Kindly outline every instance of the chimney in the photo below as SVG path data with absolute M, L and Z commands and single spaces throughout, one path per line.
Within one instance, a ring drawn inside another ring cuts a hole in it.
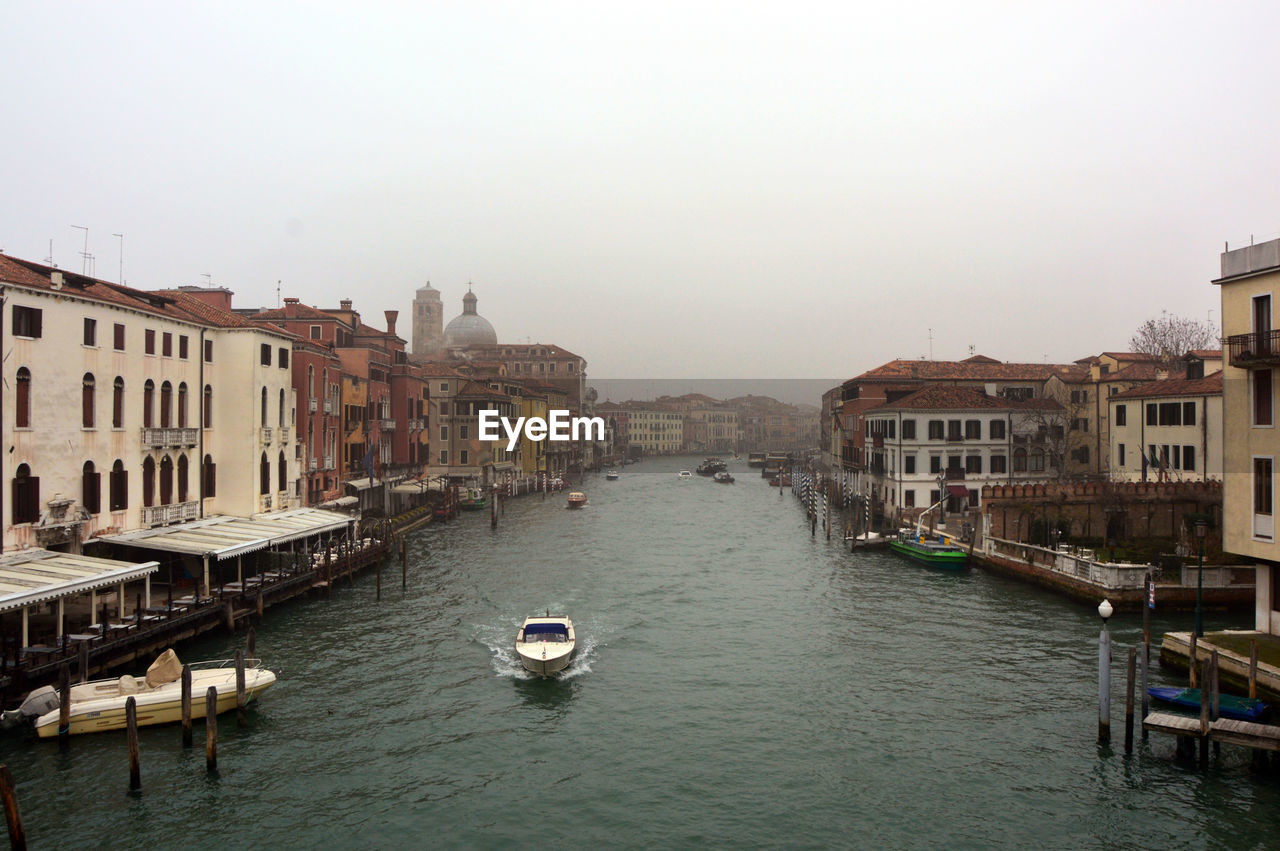
M 387 325 L 387 333 L 393 337 L 395 334 L 395 326 L 398 315 L 398 311 L 394 310 L 386 310 L 384 313 Z
M 295 305 L 299 303 L 299 298 L 295 297 L 285 297 L 283 300 L 286 305 Z
M 352 306 L 352 301 L 349 299 L 344 299 L 340 301 L 340 309 L 346 311 L 351 310 Z

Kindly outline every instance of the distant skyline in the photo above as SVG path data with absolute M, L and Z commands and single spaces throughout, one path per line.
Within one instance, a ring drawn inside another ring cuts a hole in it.
M 1271 35 L 1280 29 L 1280 6 L 1271 3 L 843 4 L 611 4 L 209 5 L 69 2 L 15 6 L 6 19 L 6 127 L 0 154 L 9 166 L 0 218 L 0 250 L 79 272 L 91 253 L 94 275 L 145 289 L 210 284 L 234 290 L 236 307 L 275 306 L 277 294 L 327 308 L 348 297 L 372 325 L 396 309 L 405 338 L 413 292 L 429 281 L 442 293 L 446 321 L 459 313 L 469 281 L 501 341 L 556 343 L 587 358 L 589 376 L 849 377 L 893 358 L 964 359 L 973 351 L 1010 362 L 1063 362 L 1126 346 L 1135 328 L 1160 312 L 1219 323 L 1219 252 L 1280 235 L 1279 112 L 1268 107 L 1280 81 Z

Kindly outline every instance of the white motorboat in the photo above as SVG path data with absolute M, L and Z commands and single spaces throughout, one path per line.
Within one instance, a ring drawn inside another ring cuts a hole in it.
M 606 480 L 617 480 L 619 477 L 619 473 L 615 470 L 609 470 L 606 474 Z
M 516 636 L 515 649 L 522 664 L 528 671 L 545 677 L 561 671 L 569 665 L 576 648 L 576 640 L 573 622 L 566 616 L 551 616 L 527 617 Z
M 71 685 L 69 734 L 78 734 L 124 729 L 126 725 L 126 704 L 129 697 L 135 698 L 138 727 L 181 721 L 182 664 L 172 650 L 166 650 L 149 668 L 144 678 L 136 678 L 130 675 Z M 236 671 L 233 659 L 191 663 L 191 718 L 205 718 L 208 688 L 216 688 L 216 710 L 219 715 L 236 707 Z M 47 686 L 31 693 L 21 707 L 5 715 L 33 719 L 38 737 L 47 738 L 58 736 L 60 708 L 58 690 Z M 255 659 L 245 659 L 245 703 L 251 702 L 276 681 L 276 675 Z
M 693 473 L 688 470 L 681 470 L 678 474 L 678 478 L 682 479 L 691 478 L 693 477 Z

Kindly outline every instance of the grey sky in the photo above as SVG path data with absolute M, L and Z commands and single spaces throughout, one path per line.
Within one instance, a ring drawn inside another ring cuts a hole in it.
M 381 325 L 383 309 L 401 310 L 403 337 L 413 291 L 429 279 L 456 316 L 469 278 L 501 340 L 555 342 L 586 357 L 593 376 L 845 377 L 892 358 L 928 355 L 961 359 L 970 347 L 1003 360 L 1062 361 L 1125 346 L 1133 329 L 1158 311 L 1218 320 L 1217 257 L 1227 239 L 1234 246 L 1280 232 L 1276 35 L 1280 9 L 1275 3 L 559 4 L 144 4 L 66 3 L 11 4 L 0 66 L 6 82 L 0 248 L 23 258 L 45 258 L 79 272 L 86 225 L 98 277 L 115 280 L 123 232 L 125 279 L 143 288 L 212 282 L 235 290 L 237 306 L 275 305 L 275 287 L 323 307 L 350 296 L 367 319 Z

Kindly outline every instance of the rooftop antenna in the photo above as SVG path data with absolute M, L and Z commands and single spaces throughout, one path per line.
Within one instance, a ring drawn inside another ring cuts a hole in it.
M 932 361 L 933 359 L 933 338 L 932 327 L 928 328 L 929 350 L 929 360 Z
M 206 283 L 208 288 L 212 288 L 212 277 L 210 273 L 202 273 L 201 276 L 207 279 Z
M 281 302 L 281 282 L 278 278 L 277 285 L 277 310 L 280 306 Z
M 54 260 L 53 251 L 53 240 L 51 237 L 49 240 L 49 255 L 46 257 L 44 262 L 53 267 L 56 268 L 56 264 Z
M 88 244 L 89 232 L 87 227 L 83 226 L 76 226 L 72 225 L 72 229 L 78 229 L 83 230 L 85 235 L 84 242 L 84 249 L 80 253 L 82 257 L 82 275 L 88 275 L 90 262 L 93 256 L 88 252 Z
M 119 238 L 119 262 L 118 283 L 122 285 L 124 284 L 123 273 L 123 248 L 124 236 L 120 233 L 114 233 L 113 236 Z
M 970 344 L 968 347 L 970 357 L 973 357 L 976 353 L 976 348 L 975 344 Z

